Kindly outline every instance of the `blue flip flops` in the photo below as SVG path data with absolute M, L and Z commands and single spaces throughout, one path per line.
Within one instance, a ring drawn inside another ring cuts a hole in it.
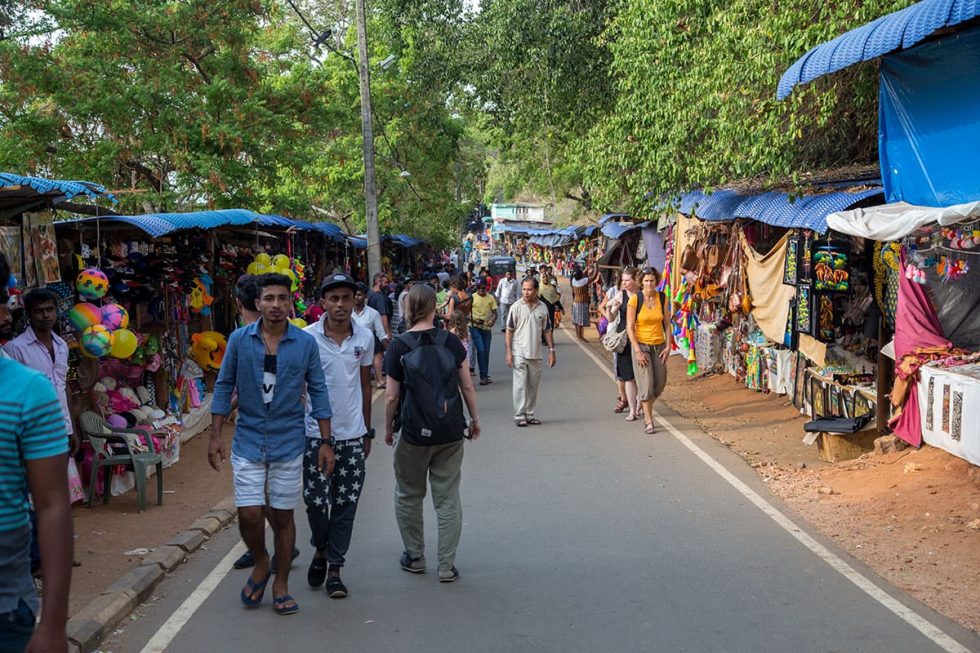
M 280 597 L 274 598 L 273 602 L 276 613 L 280 615 L 291 615 L 299 612 L 299 607 L 295 600 L 292 596 L 287 594 Z M 290 603 L 292 605 L 286 605 Z
M 262 582 L 255 583 L 250 575 L 245 586 L 241 592 L 241 601 L 247 607 L 252 608 L 260 605 L 264 596 L 264 592 L 272 574 L 271 567 L 265 578 Z M 250 598 L 258 591 L 257 599 Z

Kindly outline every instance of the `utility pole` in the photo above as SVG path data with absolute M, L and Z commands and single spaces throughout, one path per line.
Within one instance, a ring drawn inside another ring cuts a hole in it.
M 369 283 L 374 274 L 381 271 L 381 254 L 380 237 L 378 221 L 374 139 L 372 117 L 365 0 L 355 0 L 359 58 L 358 68 L 360 87 L 362 132 L 364 163 L 364 180 L 367 238 L 367 248 Z

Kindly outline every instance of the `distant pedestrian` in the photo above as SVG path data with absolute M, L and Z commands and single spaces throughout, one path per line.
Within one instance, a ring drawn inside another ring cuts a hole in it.
M 466 362 L 471 375 L 474 375 L 475 356 L 474 351 L 473 341 L 470 334 L 468 320 L 465 314 L 461 311 L 455 311 L 449 316 L 447 327 L 449 331 L 459 338 L 466 352 Z
M 556 355 L 547 308 L 538 298 L 538 279 L 528 278 L 522 282 L 522 298 L 511 307 L 508 319 L 506 337 L 506 362 L 513 370 L 513 399 L 515 424 L 520 427 L 542 424 L 534 415 L 542 372 L 542 339 L 546 342 L 548 349 L 548 366 L 555 367 Z
M 590 311 L 590 291 L 589 287 L 590 281 L 589 277 L 579 268 L 574 271 L 571 284 L 573 301 L 572 312 L 572 321 L 575 327 L 576 335 L 579 340 L 585 340 L 584 329 L 591 324 Z
M 68 646 L 66 628 L 73 553 L 73 530 L 65 465 L 69 447 L 61 405 L 52 383 L 41 373 L 2 355 L 0 359 L 0 394 L 6 407 L 0 413 L 0 447 L 5 453 L 0 458 L 0 609 L 0 651 L 66 651 Z M 41 611 L 31 572 L 31 541 L 39 548 L 43 561 L 44 603 Z M 10 269 L 5 255 L 0 251 L 0 303 L 6 304 Z M 37 521 L 37 532 L 32 535 L 28 495 L 33 503 Z
M 452 333 L 435 327 L 435 293 L 430 287 L 419 285 L 410 292 L 407 303 L 409 330 L 392 342 L 385 356 L 385 366 L 389 379 L 386 395 L 386 444 L 394 446 L 395 496 L 395 512 L 404 547 L 400 562 L 403 569 L 412 573 L 424 573 L 423 501 L 427 491 L 427 479 L 431 489 L 438 522 L 438 577 L 440 582 L 452 582 L 460 578 L 455 563 L 456 551 L 462 528 L 462 511 L 459 493 L 464 438 L 479 439 L 480 430 L 474 386 L 464 366 L 465 352 L 461 343 Z M 470 417 L 468 432 L 463 410 L 464 401 Z M 394 433 L 400 433 L 396 444 Z
M 273 585 L 274 609 L 284 616 L 298 612 L 299 606 L 289 593 L 288 580 L 295 540 L 294 508 L 301 494 L 303 459 L 306 443 L 303 403 L 297 400 L 306 392 L 321 436 L 317 465 L 328 476 L 334 465 L 330 422 L 331 410 L 316 340 L 287 321 L 292 302 L 289 277 L 279 274 L 264 274 L 257 277 L 259 321 L 232 332 L 216 383 L 212 408 L 212 429 L 208 452 L 209 463 L 217 471 L 227 458 L 222 432 L 224 421 L 230 412 L 232 392 L 238 390 L 239 410 L 231 452 L 232 471 L 240 533 L 252 553 L 256 565 L 241 593 L 241 600 L 247 608 L 260 605 L 273 570 L 265 541 L 264 514 L 268 515 L 274 531 L 276 562 L 276 579 Z
M 365 461 L 370 453 L 374 433 L 371 427 L 371 393 L 370 376 L 375 335 L 351 319 L 356 282 L 345 273 L 328 276 L 321 285 L 320 300 L 325 308 L 322 318 L 305 329 L 316 341 L 329 395 L 332 403 L 331 432 L 334 441 L 335 465 L 332 475 L 317 468 L 321 443 L 319 424 L 312 416 L 311 402 L 306 402 L 306 424 L 307 446 L 303 464 L 303 495 L 315 550 L 307 575 L 309 587 L 318 588 L 326 582 L 326 593 L 331 598 L 344 598 L 349 593 L 340 576 L 350 544 L 358 502 L 365 483 Z
M 520 288 L 520 284 L 514 277 L 514 273 L 508 269 L 503 277 L 498 282 L 495 294 L 499 304 L 500 310 L 501 332 L 505 332 L 506 328 L 508 313 L 511 306 L 517 301 Z
M 492 337 L 492 330 L 498 316 L 496 298 L 491 294 L 487 292 L 487 283 L 480 279 L 477 283 L 477 290 L 472 299 L 473 304 L 470 323 L 470 333 L 478 364 L 480 375 L 480 385 L 487 385 L 492 383 L 489 372 L 489 360 Z
M 365 284 L 359 282 L 354 297 L 354 307 L 352 313 L 352 320 L 374 334 L 374 376 L 379 388 L 383 387 L 382 360 L 384 350 L 387 345 L 389 338 L 382 322 L 381 315 L 373 308 L 366 304 L 368 290 Z
M 669 355 L 671 330 L 669 324 L 669 311 L 664 310 L 665 299 L 657 289 L 660 282 L 660 275 L 654 268 L 645 268 L 640 272 L 642 288 L 627 301 L 627 331 L 630 339 L 639 400 L 642 405 L 646 434 L 655 433 L 653 406 L 665 388 L 667 380 L 666 362 Z

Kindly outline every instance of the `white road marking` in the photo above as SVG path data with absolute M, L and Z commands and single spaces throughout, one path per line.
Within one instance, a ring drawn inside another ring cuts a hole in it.
M 658 416 L 657 421 L 669 431 L 675 438 L 788 533 L 831 567 L 876 601 L 917 630 L 947 653 L 970 653 L 969 649 L 962 645 L 937 626 L 881 589 L 869 579 L 812 537 L 760 495 L 736 477 L 720 463 L 699 447 L 666 419 Z M 561 329 L 603 371 L 615 382 L 615 377 L 608 362 L 599 357 L 573 335 L 566 326 L 562 324 Z
M 223 580 L 233 569 L 233 562 L 247 550 L 245 543 L 239 541 L 220 561 L 157 631 L 141 651 L 141 653 L 163 653 L 178 634 Z M 379 389 L 372 394 L 372 404 L 384 395 L 384 391 Z
M 233 562 L 247 550 L 245 543 L 239 541 L 167 620 L 144 647 L 141 653 L 163 653 L 197 610 L 208 598 L 225 577 L 233 568 Z

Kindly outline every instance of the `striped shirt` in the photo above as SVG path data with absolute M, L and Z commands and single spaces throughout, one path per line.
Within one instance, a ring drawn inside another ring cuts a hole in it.
M 7 532 L 29 524 L 25 462 L 64 454 L 68 453 L 68 441 L 60 405 L 53 386 L 42 374 L 10 359 L 0 359 L 0 532 Z

